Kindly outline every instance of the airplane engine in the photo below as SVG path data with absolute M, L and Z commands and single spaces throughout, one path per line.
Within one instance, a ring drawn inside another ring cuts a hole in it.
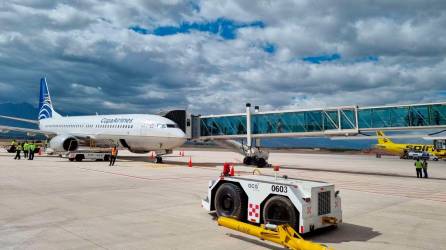
M 50 140 L 49 145 L 50 148 L 57 152 L 73 151 L 77 150 L 79 146 L 79 142 L 78 139 L 72 136 L 66 135 L 58 135 Z
M 142 147 L 136 143 L 134 143 L 127 141 L 123 139 L 120 139 L 119 141 L 121 145 L 129 150 L 130 152 L 135 153 L 141 154 L 143 153 L 147 153 L 151 151 L 147 149 Z

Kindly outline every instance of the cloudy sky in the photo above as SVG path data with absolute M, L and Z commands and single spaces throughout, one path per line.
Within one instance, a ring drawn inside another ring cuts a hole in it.
M 91 0 L 63 1 L 7 1 L 0 1 L 0 102 L 28 102 L 37 105 L 39 78 L 46 75 L 55 106 L 64 110 L 88 113 L 121 113 L 138 112 L 147 113 L 176 108 L 185 108 L 200 114 L 243 111 L 245 101 L 261 106 L 263 110 L 351 105 L 367 105 L 441 101 L 446 101 L 446 0 L 380 0 L 360 1 L 242 0 L 210 1 L 206 0 L 108 1 Z

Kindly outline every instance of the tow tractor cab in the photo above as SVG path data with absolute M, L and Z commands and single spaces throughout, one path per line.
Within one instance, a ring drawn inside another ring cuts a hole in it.
M 339 191 L 335 191 L 335 186 L 324 182 L 287 178 L 286 176 L 280 177 L 260 175 L 242 176 L 222 176 L 219 179 L 209 181 L 208 193 L 207 197 L 202 200 L 202 205 L 207 211 L 211 212 L 216 211 L 217 216 L 222 216 L 234 218 L 240 221 L 245 221 L 254 224 L 272 224 L 276 225 L 287 224 L 293 227 L 298 233 L 306 233 L 318 229 L 335 225 L 342 223 L 341 199 L 339 195 Z

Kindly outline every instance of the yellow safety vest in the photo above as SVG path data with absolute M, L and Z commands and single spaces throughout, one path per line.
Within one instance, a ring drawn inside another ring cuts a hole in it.
M 416 161 L 415 163 L 416 169 L 421 169 L 423 165 L 424 164 L 420 161 Z

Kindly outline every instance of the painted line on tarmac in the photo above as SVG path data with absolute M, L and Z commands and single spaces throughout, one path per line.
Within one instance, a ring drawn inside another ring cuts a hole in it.
M 309 168 L 283 165 L 285 166 L 281 166 L 282 169 L 295 170 L 299 170 L 314 171 L 323 172 L 344 173 L 348 174 L 367 175 L 380 176 L 391 177 L 410 178 L 412 179 L 416 177 L 412 175 L 405 175 L 393 173 L 373 172 L 356 171 L 346 170 L 335 170 L 331 169 L 315 168 Z M 438 177 L 430 177 L 427 179 L 434 180 L 441 180 L 445 181 L 446 179 L 446 178 Z
M 170 180 L 192 179 L 201 178 L 215 178 L 215 176 L 201 176 L 181 177 L 177 177 L 157 178 L 153 178 L 138 176 L 125 174 L 123 173 L 112 172 L 94 169 L 79 167 L 80 169 L 90 171 L 97 172 L 114 175 L 125 177 L 133 178 L 138 179 L 151 181 Z

